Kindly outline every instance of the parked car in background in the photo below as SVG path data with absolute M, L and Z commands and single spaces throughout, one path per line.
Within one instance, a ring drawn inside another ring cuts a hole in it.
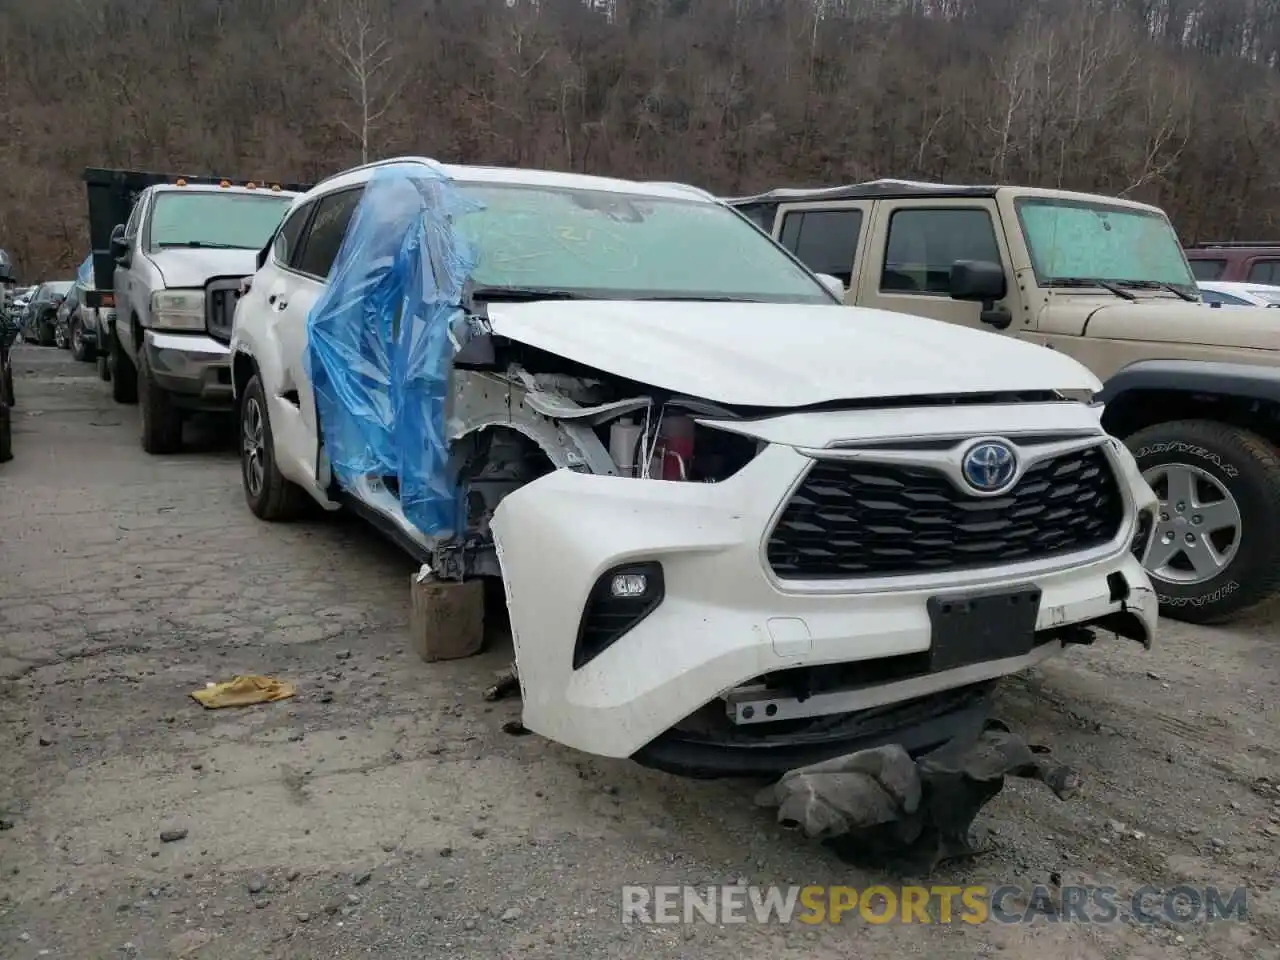
M 1280 307 L 1280 286 L 1235 282 L 1213 281 L 1199 281 L 1197 285 L 1200 290 L 1203 302 L 1213 307 L 1230 306 L 1247 306 Z
M 1261 284 L 1280 284 L 1280 242 L 1211 242 L 1198 244 L 1184 250 L 1193 274 L 1197 281 L 1212 281 L 1243 282 Z
M 82 289 L 78 283 L 73 283 L 71 288 L 58 307 L 55 316 L 55 344 L 61 349 L 71 349 L 71 328 L 73 319 L 77 315 L 82 304 Z
M 74 281 L 49 281 L 38 286 L 27 305 L 23 319 L 23 338 L 28 342 L 46 346 L 54 346 L 56 341 L 56 319 L 57 311 L 63 300 L 72 288 Z
M 1163 615 L 1194 623 L 1222 622 L 1280 596 L 1280 339 L 1274 317 L 1257 310 L 1220 310 L 1209 319 L 1187 257 L 1215 258 L 1257 275 L 1280 263 L 1280 246 L 1245 261 L 1239 245 L 1185 251 L 1165 213 L 1156 207 L 1119 198 L 1029 187 L 960 185 L 884 180 L 825 189 L 782 189 L 733 201 L 733 205 L 807 265 L 845 287 L 845 303 L 925 316 L 1004 334 L 1075 357 L 1104 381 L 1102 427 L 1127 442 L 1162 503 L 1143 555 L 1159 596 Z
M 87 299 L 91 306 L 112 308 L 116 319 L 99 332 L 98 350 L 108 355 L 104 370 L 116 402 L 140 405 L 141 445 L 150 454 L 175 453 L 181 448 L 183 422 L 195 412 L 228 413 L 233 409 L 228 345 L 234 309 L 242 281 L 255 270 L 257 255 L 277 227 L 296 194 L 282 185 L 91 168 L 83 174 L 87 187 L 95 288 Z

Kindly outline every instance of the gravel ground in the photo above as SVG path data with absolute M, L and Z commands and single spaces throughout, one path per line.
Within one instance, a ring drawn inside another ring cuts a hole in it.
M 1082 772 L 1083 793 L 1063 803 L 1039 785 L 1011 781 L 980 818 L 995 833 L 992 853 L 939 870 L 933 884 L 1108 884 L 1127 894 L 1143 886 L 1247 886 L 1248 919 L 1207 924 L 904 924 L 639 926 L 620 922 L 622 883 L 825 883 L 861 886 L 893 879 L 854 870 L 770 822 L 742 784 L 687 782 L 501 731 L 519 703 L 484 704 L 480 694 L 510 654 L 501 636 L 472 661 L 425 666 L 406 647 L 410 561 L 356 521 L 327 517 L 290 526 L 264 526 L 247 512 L 226 431 L 205 430 L 180 457 L 149 458 L 138 449 L 136 409 L 112 405 L 107 386 L 60 350 L 17 348 L 16 460 L 0 466 L 0 768 L 0 958 L 308 957 L 572 957 L 843 958 L 863 954 L 969 958 L 997 953 L 1046 959 L 1279 956 L 1280 799 L 1276 700 L 1280 645 L 1271 622 L 1208 631 L 1167 623 L 1156 651 L 1108 638 L 1006 685 L 1000 714 Z M 188 691 L 248 671 L 296 681 L 296 699 L 242 710 L 203 711 Z

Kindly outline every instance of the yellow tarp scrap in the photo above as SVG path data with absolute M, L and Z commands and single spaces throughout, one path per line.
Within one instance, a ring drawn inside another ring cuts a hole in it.
M 208 709 L 239 706 L 246 706 L 285 699 L 293 696 L 295 692 L 294 684 L 264 676 L 235 676 L 231 681 L 208 684 L 205 688 L 193 691 L 190 695 Z

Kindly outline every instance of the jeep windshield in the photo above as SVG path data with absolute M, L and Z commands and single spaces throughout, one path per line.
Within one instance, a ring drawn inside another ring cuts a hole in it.
M 241 193 L 203 191 L 184 188 L 160 192 L 156 195 L 149 230 L 148 246 L 150 250 L 181 247 L 200 248 L 226 248 L 260 250 L 275 231 L 292 200 L 292 196 L 273 194 L 256 195 Z
M 1087 287 L 1158 290 L 1165 289 L 1185 298 L 1198 298 L 1198 289 L 1174 229 L 1162 214 L 1142 209 L 1097 202 L 1051 197 L 1020 197 L 1014 202 L 1038 283 L 1044 287 Z
M 476 297 L 499 299 L 539 299 L 690 300 L 812 304 L 833 304 L 837 302 L 815 278 L 764 235 L 731 210 L 713 202 L 560 187 L 464 182 L 457 184 L 460 193 L 477 207 L 455 216 L 456 231 L 472 245 L 478 261 L 472 275 Z

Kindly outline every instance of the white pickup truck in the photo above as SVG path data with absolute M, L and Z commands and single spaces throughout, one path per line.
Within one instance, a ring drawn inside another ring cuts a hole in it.
M 140 403 L 142 449 L 153 454 L 175 453 L 181 448 L 183 420 L 191 412 L 230 412 L 233 404 L 228 345 L 236 300 L 242 279 L 254 272 L 256 255 L 275 230 L 298 190 L 249 182 L 91 169 L 84 173 L 88 185 L 96 294 L 91 306 L 114 311 L 98 328 L 97 349 L 117 403 Z

